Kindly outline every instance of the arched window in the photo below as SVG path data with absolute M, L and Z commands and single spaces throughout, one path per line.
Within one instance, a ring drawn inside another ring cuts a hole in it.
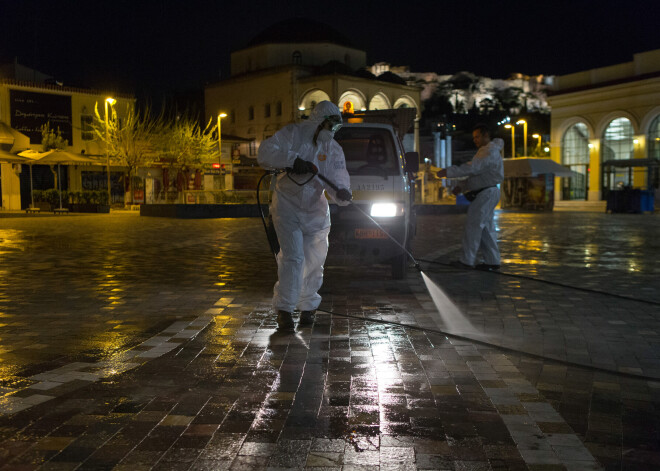
M 652 122 L 649 128 L 648 137 L 648 158 L 660 159 L 660 115 L 658 115 Z M 660 167 L 656 167 L 650 168 L 648 187 L 654 189 L 657 195 L 660 190 Z
M 629 119 L 621 117 L 611 121 L 605 130 L 602 140 L 601 155 L 601 163 L 613 160 L 632 159 L 634 150 L 633 135 L 633 128 Z M 602 187 L 605 197 L 608 190 L 614 190 L 622 188 L 633 183 L 630 173 L 627 168 L 603 165 L 602 176 Z
M 292 64 L 297 65 L 301 65 L 302 63 L 302 55 L 300 51 L 297 50 L 292 53 Z
M 588 192 L 588 174 L 590 161 L 589 142 L 589 132 L 587 126 L 583 123 L 576 123 L 567 130 L 562 137 L 561 150 L 561 162 L 575 172 L 573 177 L 567 178 L 562 178 L 562 200 L 583 200 L 587 198 Z
M 648 139 L 648 147 L 649 151 L 648 156 L 650 158 L 660 159 L 660 115 L 658 115 L 652 122 L 649 128 Z
M 623 118 L 617 118 L 610 122 L 605 131 L 603 136 L 602 157 L 603 162 L 610 160 L 630 159 L 633 158 L 633 129 L 630 120 Z
M 391 108 L 390 104 L 387 98 L 382 93 L 378 93 L 373 97 L 369 103 L 369 110 L 378 110 L 387 109 Z

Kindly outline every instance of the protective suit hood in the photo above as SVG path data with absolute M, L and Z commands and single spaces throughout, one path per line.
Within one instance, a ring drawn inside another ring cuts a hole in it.
M 499 151 L 503 149 L 504 147 L 504 143 L 503 139 L 499 138 L 495 138 L 491 140 L 490 144 L 491 146 Z
M 341 119 L 341 114 L 338 107 L 333 103 L 327 100 L 318 103 L 314 108 L 311 113 L 309 117 L 308 122 L 313 123 L 316 127 L 323 122 L 326 116 L 339 116 Z

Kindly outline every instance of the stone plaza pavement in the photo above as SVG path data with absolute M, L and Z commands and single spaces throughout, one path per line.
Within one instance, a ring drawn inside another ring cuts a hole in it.
M 461 470 L 658 469 L 660 465 L 660 271 L 660 217 L 653 215 L 497 212 L 503 264 L 501 274 L 449 268 L 445 263 L 458 257 L 464 215 L 420 216 L 413 252 L 429 281 L 428 287 L 415 269 L 402 281 L 391 281 L 387 267 L 339 266 L 330 255 L 322 293 L 324 300 L 313 327 L 298 329 L 295 334 L 278 334 L 269 303 L 276 270 L 259 219 L 177 220 L 141 217 L 130 213 L 0 218 L 0 470 L 85 470 L 344 469 L 440 469 Z M 455 305 L 442 300 L 440 289 Z

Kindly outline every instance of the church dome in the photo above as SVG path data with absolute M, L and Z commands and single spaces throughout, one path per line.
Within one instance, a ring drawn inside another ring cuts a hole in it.
M 326 24 L 313 20 L 302 18 L 291 18 L 274 24 L 269 27 L 257 35 L 248 43 L 248 47 L 264 44 L 287 43 L 320 43 L 324 42 L 331 43 L 353 48 L 356 47 L 345 36 Z

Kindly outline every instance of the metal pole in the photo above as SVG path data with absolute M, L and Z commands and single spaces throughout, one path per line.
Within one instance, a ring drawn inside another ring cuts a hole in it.
M 60 163 L 58 163 L 58 178 L 59 196 L 60 208 L 58 209 L 62 209 L 62 205 L 61 188 L 61 178 L 60 167 Z
M 515 129 L 514 125 L 511 125 L 512 143 L 512 158 L 515 158 L 516 154 L 515 153 Z
M 30 178 L 31 196 L 31 207 L 34 208 L 33 190 L 32 169 L 32 164 L 29 165 L 30 171 Z
M 107 181 L 108 203 L 110 205 L 112 204 L 111 197 L 111 183 L 110 172 L 109 149 L 109 137 L 108 106 L 108 102 L 106 98 L 105 102 L 105 116 L 106 138 L 106 165 Z

